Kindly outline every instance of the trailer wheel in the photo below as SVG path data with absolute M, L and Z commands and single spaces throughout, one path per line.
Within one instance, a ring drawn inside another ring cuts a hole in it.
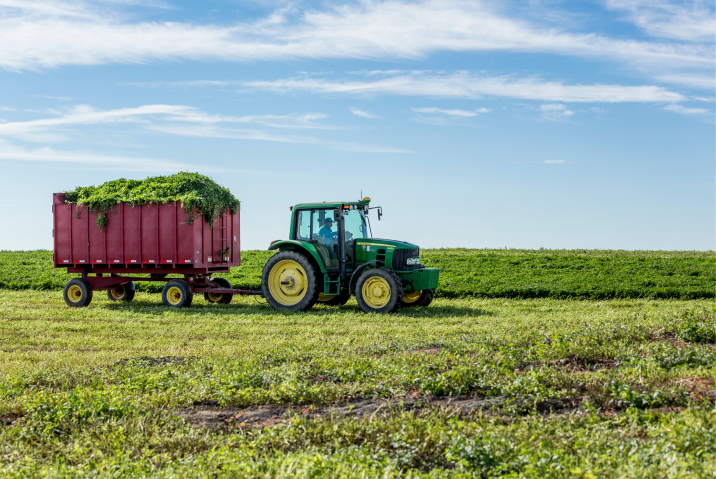
M 165 306 L 176 308 L 188 307 L 191 305 L 193 298 L 193 292 L 190 286 L 186 281 L 179 279 L 175 279 L 166 283 L 162 291 L 162 299 Z
M 428 306 L 434 298 L 435 291 L 433 288 L 428 290 L 422 290 L 414 291 L 410 293 L 405 293 L 403 297 L 403 302 L 402 307 L 415 307 L 419 306 L 424 307 Z
M 218 293 L 210 293 L 204 292 L 204 299 L 208 302 L 212 303 L 225 304 L 229 304 L 231 301 L 233 296 L 232 294 Z M 211 282 L 221 287 L 227 289 L 232 289 L 231 284 L 226 279 L 219 277 L 211 278 Z
M 320 293 L 317 299 L 318 304 L 329 306 L 341 306 L 346 304 L 350 298 L 350 292 L 344 291 L 337 295 L 325 295 L 322 293 Z
M 107 295 L 108 299 L 115 301 L 120 301 L 129 302 L 133 300 L 135 295 L 135 284 L 131 281 L 121 285 L 119 285 L 107 290 Z
M 393 271 L 386 268 L 381 267 L 379 268 L 371 268 L 364 271 L 357 280 L 355 292 L 357 301 L 362 310 L 367 313 L 389 313 L 397 311 L 402 306 L 403 294 L 403 289 L 401 280 Z
M 275 309 L 286 309 L 304 311 L 309 310 L 317 300 L 319 294 L 317 277 L 314 267 L 304 255 L 291 251 L 283 251 L 276 254 L 269 259 L 263 269 L 261 284 L 265 299 Z
M 71 307 L 84 307 L 90 304 L 93 294 L 90 284 L 86 281 L 80 278 L 74 278 L 69 281 L 64 288 L 63 295 L 66 304 Z

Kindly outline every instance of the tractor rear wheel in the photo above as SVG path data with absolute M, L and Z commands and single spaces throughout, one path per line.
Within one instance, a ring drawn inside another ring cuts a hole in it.
M 84 307 L 90 304 L 93 296 L 92 288 L 88 282 L 80 278 L 74 278 L 69 281 L 64 288 L 63 295 L 66 304 L 71 307 Z
M 208 302 L 213 303 L 224 304 L 228 304 L 231 302 L 233 295 L 224 293 L 212 293 L 204 292 L 204 299 Z M 232 287 L 228 280 L 220 277 L 211 278 L 210 282 L 215 284 L 224 289 L 232 289 Z
M 371 268 L 364 271 L 357 280 L 355 292 L 357 301 L 362 310 L 367 313 L 389 313 L 397 311 L 402 306 L 403 294 L 403 288 L 401 280 L 394 271 L 381 267 L 379 268 Z
M 346 304 L 350 298 L 350 294 L 348 291 L 344 291 L 337 295 L 325 295 L 322 293 L 320 293 L 317 300 L 317 304 L 321 304 L 327 306 L 341 306 Z
M 261 284 L 265 299 L 274 309 L 285 309 L 303 311 L 309 310 L 317 300 L 319 295 L 317 275 L 311 262 L 302 254 L 292 251 L 283 251 L 276 254 L 269 259 L 263 269 Z
M 193 292 L 190 286 L 186 281 L 179 279 L 175 279 L 166 283 L 162 291 L 162 299 L 165 306 L 176 308 L 188 307 L 191 305 L 193 298 Z
M 115 301 L 122 301 L 129 302 L 133 300 L 135 295 L 135 284 L 131 281 L 121 285 L 119 285 L 107 290 L 107 295 L 108 299 Z
M 435 291 L 433 288 L 428 290 L 422 290 L 414 291 L 411 293 L 405 293 L 403 297 L 403 302 L 402 307 L 415 307 L 419 306 L 424 307 L 428 306 L 434 298 Z

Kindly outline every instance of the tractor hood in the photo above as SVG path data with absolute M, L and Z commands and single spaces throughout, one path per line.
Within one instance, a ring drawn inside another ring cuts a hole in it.
M 360 238 L 356 240 L 356 247 L 370 247 L 370 250 L 377 249 L 381 247 L 392 250 L 393 249 L 418 249 L 417 245 L 402 241 L 376 238 Z

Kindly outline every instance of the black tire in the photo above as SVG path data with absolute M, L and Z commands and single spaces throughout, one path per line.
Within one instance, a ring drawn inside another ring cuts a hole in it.
M 421 290 L 415 293 L 421 293 L 414 299 L 415 294 L 414 293 L 408 294 L 404 294 L 402 307 L 427 307 L 431 303 L 434 298 L 435 291 L 436 290 L 432 289 L 427 290 Z
M 179 308 L 187 307 L 191 306 L 193 298 L 193 292 L 190 286 L 186 281 L 179 279 L 174 279 L 166 283 L 162 291 L 162 300 L 164 305 L 168 307 Z
M 129 302 L 133 300 L 135 296 L 135 284 L 130 281 L 130 282 L 123 284 L 107 290 L 107 296 L 109 300 L 116 301 L 120 301 Z
M 80 278 L 74 278 L 67 283 L 63 291 L 63 296 L 67 305 L 71 307 L 84 307 L 90 304 L 93 296 L 92 288 L 88 282 Z
M 307 311 L 316 303 L 319 293 L 317 276 L 314 266 L 303 254 L 292 251 L 281 251 L 270 258 L 263 269 L 261 283 L 264 296 L 269 305 L 275 309 L 284 309 L 302 311 Z M 289 284 L 282 285 L 281 281 L 285 281 Z
M 316 305 L 317 304 L 328 306 L 342 306 L 346 304 L 349 300 L 351 295 L 348 291 L 344 291 L 339 294 L 331 296 L 326 296 L 319 294 Z
M 211 303 L 220 304 L 228 304 L 232 301 L 233 294 L 220 293 L 218 294 L 204 292 L 204 298 L 207 302 Z M 215 277 L 217 278 L 212 278 L 210 282 L 215 284 L 221 287 L 221 288 L 232 289 L 232 287 L 228 280 L 220 277 Z
M 360 276 L 357 281 L 355 289 L 355 295 L 358 303 L 362 310 L 367 313 L 391 313 L 396 311 L 401 307 L 404 292 L 401 280 L 394 271 L 381 267 L 366 269 Z M 375 291 L 375 288 L 381 289 L 384 296 L 371 295 L 368 289 L 371 287 L 371 282 L 375 283 L 375 287 L 371 291 Z

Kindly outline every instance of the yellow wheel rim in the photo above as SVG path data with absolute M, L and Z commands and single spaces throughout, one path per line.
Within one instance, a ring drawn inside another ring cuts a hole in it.
M 82 289 L 77 285 L 73 285 L 68 288 L 68 292 L 67 294 L 70 301 L 74 303 L 80 302 L 82 298 Z
M 172 305 L 177 305 L 181 302 L 182 298 L 182 292 L 180 288 L 176 287 L 172 287 L 168 289 L 166 297 L 168 302 Z
M 299 263 L 291 260 L 281 260 L 270 270 L 268 281 L 269 291 L 274 300 L 280 304 L 286 306 L 296 305 L 305 297 L 308 285 L 308 282 L 305 271 Z
M 110 290 L 111 296 L 115 299 L 119 300 L 120 299 L 124 296 L 125 292 L 124 286 L 120 285 Z
M 331 300 L 336 297 L 334 296 L 336 295 L 324 295 L 323 293 L 319 293 L 318 300 L 320 302 L 326 302 Z
M 223 293 L 207 293 L 207 294 L 209 301 L 214 302 L 218 302 L 222 299 L 223 295 Z
M 391 297 L 391 289 L 389 284 L 386 280 L 379 276 L 373 276 L 365 281 L 362 288 L 362 296 L 364 300 L 371 308 L 380 309 L 388 303 Z
M 418 290 L 404 295 L 403 300 L 406 303 L 413 303 L 419 300 L 422 295 L 422 290 Z

